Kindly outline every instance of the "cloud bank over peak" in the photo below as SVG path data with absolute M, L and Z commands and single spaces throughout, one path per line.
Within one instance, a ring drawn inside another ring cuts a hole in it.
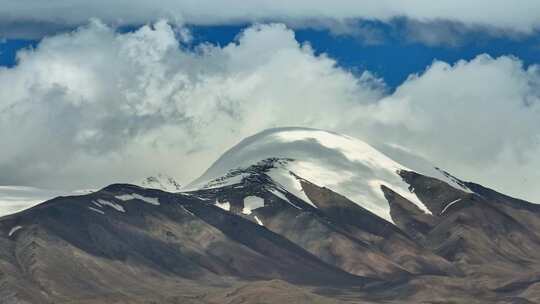
M 130 33 L 120 34 L 100 22 L 94 22 L 73 32 L 44 39 L 35 50 L 26 50 L 19 53 L 19 64 L 12 69 L 0 69 L 0 137 L 4 140 L 0 161 L 3 174 L 0 183 L 24 183 L 39 184 L 53 182 L 47 175 L 54 174 L 63 183 L 100 183 L 104 180 L 123 179 L 133 175 L 147 176 L 151 167 L 171 168 L 171 163 L 177 164 L 181 175 L 195 177 L 212 158 L 241 138 L 266 127 L 279 125 L 284 121 L 291 124 L 333 126 L 335 119 L 351 105 L 376 99 L 380 97 L 379 81 L 366 73 L 359 78 L 336 67 L 334 61 L 324 56 L 315 56 L 310 47 L 296 42 L 293 32 L 278 24 L 254 26 L 243 32 L 236 42 L 223 47 L 202 44 L 194 49 L 186 48 L 173 28 L 163 21 Z M 72 178 L 80 169 L 89 173 L 81 180 Z M 305 104 L 309 104 L 314 108 L 306 113 Z M 317 109 L 327 109 L 326 118 Z M 336 105 L 329 106 L 338 98 Z
M 490 27 L 505 31 L 514 31 L 527 33 L 538 29 L 540 25 L 540 2 L 533 0 L 524 0 L 514 3 L 502 0 L 452 1 L 431 1 L 427 0 L 397 1 L 368 0 L 362 1 L 347 0 L 325 1 L 310 1 L 304 0 L 292 1 L 260 0 L 253 1 L 233 0 L 202 1 L 196 0 L 163 0 L 159 1 L 131 0 L 104 1 L 62 0 L 44 2 L 36 0 L 24 1 L 0 0 L 0 36 L 41 35 L 48 29 L 53 32 L 83 24 L 92 18 L 99 18 L 108 24 L 123 25 L 143 24 L 166 18 L 175 22 L 202 25 L 277 21 L 295 25 L 325 24 L 329 26 L 339 26 L 356 19 L 387 21 L 397 18 L 408 18 L 415 22 L 426 23 L 445 21 L 456 24 L 462 24 L 466 27 Z
M 225 150 L 247 136 L 267 128 L 283 126 L 306 126 L 342 132 L 374 142 L 388 142 L 409 148 L 458 175 L 540 202 L 540 191 L 532 183 L 540 178 L 536 169 L 540 164 L 538 132 L 540 125 L 540 74 L 538 66 L 523 67 L 519 59 L 511 57 L 492 58 L 484 55 L 454 64 L 435 62 L 420 75 L 413 75 L 392 93 L 388 93 L 383 81 L 366 72 L 355 74 L 337 66 L 334 60 L 325 55 L 315 55 L 309 44 L 298 43 L 292 30 L 281 24 L 265 24 L 249 27 L 232 43 L 221 47 L 204 43 L 194 46 L 186 43 L 190 35 L 186 30 L 161 21 L 129 33 L 120 33 L 97 20 L 75 31 L 46 38 L 35 49 L 21 51 L 16 67 L 0 69 L 0 136 L 3 148 L 0 154 L 0 184 L 17 184 L 63 188 L 98 187 L 112 182 L 133 181 L 157 172 L 163 172 L 176 177 L 183 185 L 198 176 Z

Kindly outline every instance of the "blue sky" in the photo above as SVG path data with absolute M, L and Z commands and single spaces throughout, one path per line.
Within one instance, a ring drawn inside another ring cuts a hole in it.
M 383 78 L 390 88 L 395 88 L 405 80 L 410 74 L 423 72 L 435 59 L 450 63 L 454 63 L 459 60 L 469 60 L 480 54 L 488 54 L 493 57 L 508 55 L 518 57 L 527 66 L 531 64 L 540 63 L 540 32 L 522 37 L 500 36 L 491 36 L 481 32 L 473 33 L 468 33 L 462 37 L 463 42 L 456 45 L 430 45 L 420 42 L 409 41 L 389 24 L 371 21 L 366 23 L 382 35 L 382 41 L 374 44 L 366 41 L 360 37 L 346 34 L 336 34 L 327 29 L 295 29 L 296 39 L 301 42 L 309 42 L 317 53 L 325 53 L 336 60 L 339 65 L 354 71 L 368 70 Z M 238 25 L 234 26 L 194 26 L 192 29 L 197 42 L 207 41 L 223 45 L 231 42 L 246 25 Z
M 421 73 L 436 59 L 450 63 L 454 63 L 459 60 L 470 60 L 480 54 L 488 54 L 493 57 L 508 55 L 518 57 L 527 67 L 531 64 L 540 63 L 540 31 L 529 35 L 517 37 L 501 35 L 486 35 L 482 32 L 468 33 L 459 38 L 463 41 L 454 46 L 442 43 L 435 45 L 426 44 L 420 41 L 409 41 L 395 28 L 399 25 L 390 25 L 383 22 L 364 22 L 380 35 L 378 43 L 367 42 L 362 37 L 346 34 L 337 34 L 327 29 L 300 28 L 295 30 L 296 38 L 299 42 L 308 43 L 312 46 L 317 54 L 324 53 L 336 60 L 339 65 L 353 72 L 371 71 L 377 76 L 383 78 L 386 83 L 391 90 L 400 85 L 410 74 Z M 224 46 L 234 40 L 241 31 L 250 25 L 239 24 L 237 25 L 198 26 L 189 26 L 194 38 L 193 43 L 208 42 Z M 0 66 L 12 67 L 15 63 L 16 54 L 19 49 L 35 47 L 39 43 L 39 39 L 5 39 L 0 44 Z M 122 32 L 135 30 L 139 27 L 129 26 L 121 29 Z
M 26 48 L 35 47 L 39 40 L 14 39 L 4 39 L 2 42 L 0 39 L 0 65 L 6 67 L 12 67 L 16 62 L 16 53 L 20 50 Z

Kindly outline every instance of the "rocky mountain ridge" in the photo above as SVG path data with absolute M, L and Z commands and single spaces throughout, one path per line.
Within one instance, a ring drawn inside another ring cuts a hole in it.
M 0 303 L 278 303 L 540 303 L 540 206 L 507 196 L 477 184 L 463 181 L 440 169 L 425 164 L 416 167 L 391 159 L 368 145 L 352 138 L 319 130 L 288 128 L 267 131 L 247 139 L 226 153 L 200 178 L 179 192 L 171 192 L 125 184 L 115 184 L 86 195 L 59 197 L 18 213 L 0 218 Z

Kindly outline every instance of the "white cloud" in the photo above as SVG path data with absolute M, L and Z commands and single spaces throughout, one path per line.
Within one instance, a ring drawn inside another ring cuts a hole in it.
M 26 32 L 37 31 L 36 36 L 48 30 L 53 32 L 61 30 L 67 26 L 77 26 L 86 22 L 91 18 L 98 18 L 112 24 L 144 24 L 161 18 L 195 24 L 219 24 L 237 22 L 253 22 L 282 21 L 290 24 L 309 23 L 324 23 L 331 24 L 344 23 L 352 19 L 362 19 L 387 21 L 394 18 L 406 17 L 419 22 L 427 22 L 443 20 L 471 25 L 486 26 L 513 31 L 530 32 L 540 26 L 540 2 L 533 0 L 524 0 L 514 3 L 502 0 L 462 0 L 446 1 L 412 0 L 406 1 L 366 0 L 362 1 L 350 0 L 320 1 L 306 0 L 289 1 L 263 0 L 246 1 L 242 0 L 217 0 L 211 1 L 189 0 L 165 0 L 157 1 L 137 0 L 95 1 L 69 0 L 41 1 L 37 0 L 23 1 L 0 0 L 0 32 L 4 35 L 22 35 Z
M 536 168 L 540 167 L 538 132 L 540 128 L 540 77 L 537 65 L 525 69 L 517 58 L 480 56 L 469 62 L 464 61 L 452 66 L 436 61 L 420 75 L 413 75 L 391 95 L 385 93 L 384 84 L 367 73 L 357 76 L 337 67 L 330 57 L 314 55 L 309 45 L 301 45 L 294 39 L 294 32 L 279 24 L 259 25 L 248 28 L 235 42 L 223 47 L 202 44 L 193 50 L 181 42 L 190 36 L 161 22 L 132 33 L 120 34 L 99 22 L 94 22 L 74 32 L 45 38 L 36 49 L 19 53 L 19 64 L 13 68 L 0 70 L 0 136 L 2 143 L 0 154 L 0 184 L 24 184 L 73 188 L 102 186 L 111 182 L 133 181 L 160 171 L 175 176 L 184 184 L 198 175 L 226 149 L 245 137 L 266 128 L 281 126 L 308 126 L 344 132 L 376 141 L 390 141 L 418 152 L 455 174 L 540 202 L 540 191 L 531 183 L 540 179 Z
M 540 71 L 538 66 L 531 66 L 526 70 L 517 58 L 503 56 L 495 59 L 484 54 L 470 61 L 461 61 L 452 66 L 442 62 L 434 62 L 423 74 L 412 76 L 396 90 L 394 94 L 383 99 L 372 107 L 362 129 L 373 135 L 400 143 L 421 152 L 439 165 L 464 177 L 489 184 L 499 189 L 540 202 L 540 191 L 534 185 L 540 178 L 538 170 L 540 163 Z
M 284 124 L 335 126 L 335 118 L 353 104 L 378 99 L 381 93 L 377 81 L 367 74 L 360 78 L 335 67 L 335 62 L 323 56 L 315 56 L 308 45 L 300 45 L 294 38 L 294 33 L 281 25 L 254 26 L 245 31 L 237 41 L 222 48 L 203 44 L 194 51 L 185 49 L 173 29 L 164 22 L 142 28 L 134 33 L 120 34 L 97 21 L 74 32 L 44 39 L 36 49 L 19 52 L 19 64 L 14 68 L 0 70 L 0 136 L 3 142 L 0 163 L 1 176 L 0 183 L 28 183 L 41 186 L 55 186 L 59 183 L 70 187 L 97 186 L 101 183 L 138 178 L 160 171 L 177 170 L 171 175 L 180 175 L 184 182 L 200 173 L 219 153 L 243 137 L 263 128 Z

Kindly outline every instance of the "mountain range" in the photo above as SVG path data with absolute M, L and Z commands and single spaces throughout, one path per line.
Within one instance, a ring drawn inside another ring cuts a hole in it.
M 197 179 L 183 188 L 172 178 L 161 176 L 147 179 L 139 185 L 113 184 L 99 190 L 78 195 L 60 196 L 15 213 L 0 217 L 0 303 L 349 303 L 540 303 L 540 205 L 518 199 L 451 175 L 451 169 L 434 166 L 408 149 L 390 144 L 373 146 L 361 140 L 327 131 L 301 128 L 280 128 L 267 130 L 247 138 L 226 152 Z

